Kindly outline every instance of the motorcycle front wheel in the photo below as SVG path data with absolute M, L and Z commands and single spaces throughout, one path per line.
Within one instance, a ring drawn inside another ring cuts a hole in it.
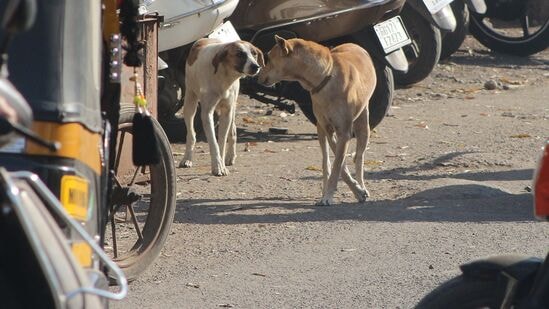
M 440 61 L 448 58 L 457 51 L 464 41 L 468 32 L 470 16 L 469 11 L 467 7 L 464 2 L 465 1 L 457 0 L 450 4 L 454 15 L 456 18 L 457 23 L 456 28 L 453 32 L 447 32 L 443 33 L 442 40 L 442 46 L 441 50 Z
M 530 16 L 530 14 L 527 9 L 524 13 L 520 14 L 511 20 L 505 20 L 498 18 L 487 17 L 483 15 L 472 13 L 469 28 L 470 32 L 479 42 L 493 51 L 519 56 L 529 56 L 544 50 L 549 47 L 549 12 L 542 12 L 543 16 L 534 21 Z
M 489 308 L 492 309 L 499 308 L 502 301 L 500 291 L 501 285 L 495 280 L 484 280 L 467 277 L 461 275 L 447 281 L 439 286 L 428 294 L 417 304 L 416 309 L 474 309 L 481 308 L 485 309 Z
M 401 12 L 401 17 L 406 28 L 412 40 L 412 44 L 404 47 L 403 48 L 409 63 L 408 72 L 394 71 L 394 78 L 396 83 L 400 85 L 410 85 L 421 81 L 427 77 L 432 71 L 438 62 L 440 57 L 442 45 L 440 31 L 420 14 L 406 3 Z

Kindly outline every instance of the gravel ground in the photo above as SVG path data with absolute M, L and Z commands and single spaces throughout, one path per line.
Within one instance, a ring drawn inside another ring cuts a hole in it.
M 543 143 L 549 136 L 549 50 L 527 59 L 493 54 L 469 38 L 461 49 L 446 62 L 439 64 L 428 79 L 408 89 L 399 89 L 391 113 L 374 132 L 366 155 L 365 178 L 372 197 L 364 204 L 356 204 L 350 189 L 340 182 L 333 207 L 314 207 L 314 202 L 321 197 L 321 158 L 314 128 L 299 112 L 291 115 L 242 97 L 238 111 L 238 158 L 228 177 L 210 176 L 209 151 L 207 143 L 199 142 L 193 169 L 178 169 L 178 198 L 175 222 L 164 250 L 154 265 L 130 286 L 130 293 L 126 300 L 111 304 L 114 308 L 411 308 L 426 293 L 442 282 L 458 274 L 458 265 L 475 258 L 493 254 L 510 253 L 544 256 L 548 247 L 549 225 L 533 219 L 530 188 L 533 169 Z M 177 163 L 182 159 L 184 144 L 172 144 Z M 276 135 L 267 133 L 270 127 L 288 127 L 288 134 Z M 485 90 L 487 81 L 494 84 L 495 90 Z

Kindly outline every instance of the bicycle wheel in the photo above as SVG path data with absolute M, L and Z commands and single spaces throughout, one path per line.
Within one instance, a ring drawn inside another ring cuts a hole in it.
M 161 157 L 160 163 L 148 166 L 133 166 L 131 157 L 132 129 L 132 120 L 134 113 L 134 107 L 123 106 L 120 115 L 115 163 L 115 185 L 110 204 L 109 225 L 106 230 L 106 239 L 105 249 L 124 272 L 129 281 L 133 280 L 150 266 L 159 254 L 167 238 L 174 217 L 176 196 L 175 180 L 175 166 L 169 142 L 159 123 L 153 118 L 153 127 L 158 138 Z

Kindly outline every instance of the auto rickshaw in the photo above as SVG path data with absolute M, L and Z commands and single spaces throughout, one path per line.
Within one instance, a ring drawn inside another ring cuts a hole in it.
M 126 21 L 120 22 L 117 13 L 119 1 L 57 0 L 40 1 L 28 0 L 10 0 L 0 5 L 0 12 L 21 5 L 36 7 L 36 17 L 33 25 L 26 31 L 15 36 L 9 45 L 8 54 L 9 79 L 30 105 L 34 118 L 29 129 L 37 135 L 36 139 L 59 145 L 58 149 L 38 144 L 27 137 L 19 136 L 9 144 L 0 148 L 0 165 L 14 175 L 37 175 L 40 181 L 47 185 L 45 202 L 60 202 L 64 209 L 87 233 L 96 245 L 104 249 L 131 280 L 147 268 L 158 255 L 168 235 L 175 208 L 175 170 L 169 142 L 157 121 L 151 118 L 151 131 L 157 144 L 158 162 L 137 166 L 132 165 L 132 137 L 134 133 L 132 119 L 138 109 L 130 102 L 119 102 L 124 84 L 133 83 L 143 97 L 139 80 L 144 81 L 143 71 L 136 70 L 132 82 L 122 74 L 122 56 L 129 54 L 129 49 L 123 50 L 122 44 L 130 44 L 128 36 L 121 36 L 121 25 L 139 34 L 140 18 L 137 14 L 137 1 L 126 0 Z M 64 233 L 73 255 L 86 272 L 95 289 L 78 291 L 84 293 L 95 293 L 102 287 L 108 286 L 108 277 L 116 275 L 106 270 L 104 260 L 82 235 L 74 231 L 68 223 L 52 210 L 52 215 Z M 48 282 L 48 273 L 21 272 L 23 286 L 15 287 L 24 290 L 26 284 L 43 275 Z M 9 39 L 10 34 L 4 29 L 0 33 L 3 43 Z M 139 38 L 133 45 L 140 46 Z

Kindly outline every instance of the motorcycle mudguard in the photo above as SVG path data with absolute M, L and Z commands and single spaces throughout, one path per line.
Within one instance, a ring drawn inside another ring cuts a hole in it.
M 520 282 L 521 281 L 534 275 L 542 264 L 544 260 L 536 257 L 530 257 L 515 255 L 504 255 L 502 256 L 495 256 L 477 260 L 461 265 L 460 268 L 463 274 L 467 276 L 483 279 L 493 279 L 500 275 L 505 275 L 506 277 L 510 277 Z
M 455 16 L 449 4 L 439 11 L 434 14 L 431 14 L 425 5 L 422 0 L 410 0 L 405 3 L 408 5 L 432 24 L 442 30 L 449 31 L 451 32 L 455 30 L 457 23 Z M 455 0 L 453 1 L 459 1 Z
M 408 70 L 409 65 L 405 54 L 401 47 L 400 48 L 386 55 L 385 58 L 386 61 L 392 69 L 406 73 Z
M 486 13 L 487 8 L 486 4 L 484 0 L 466 0 L 467 7 L 471 10 L 479 14 L 483 14 Z M 455 0 L 458 1 L 460 0 Z

